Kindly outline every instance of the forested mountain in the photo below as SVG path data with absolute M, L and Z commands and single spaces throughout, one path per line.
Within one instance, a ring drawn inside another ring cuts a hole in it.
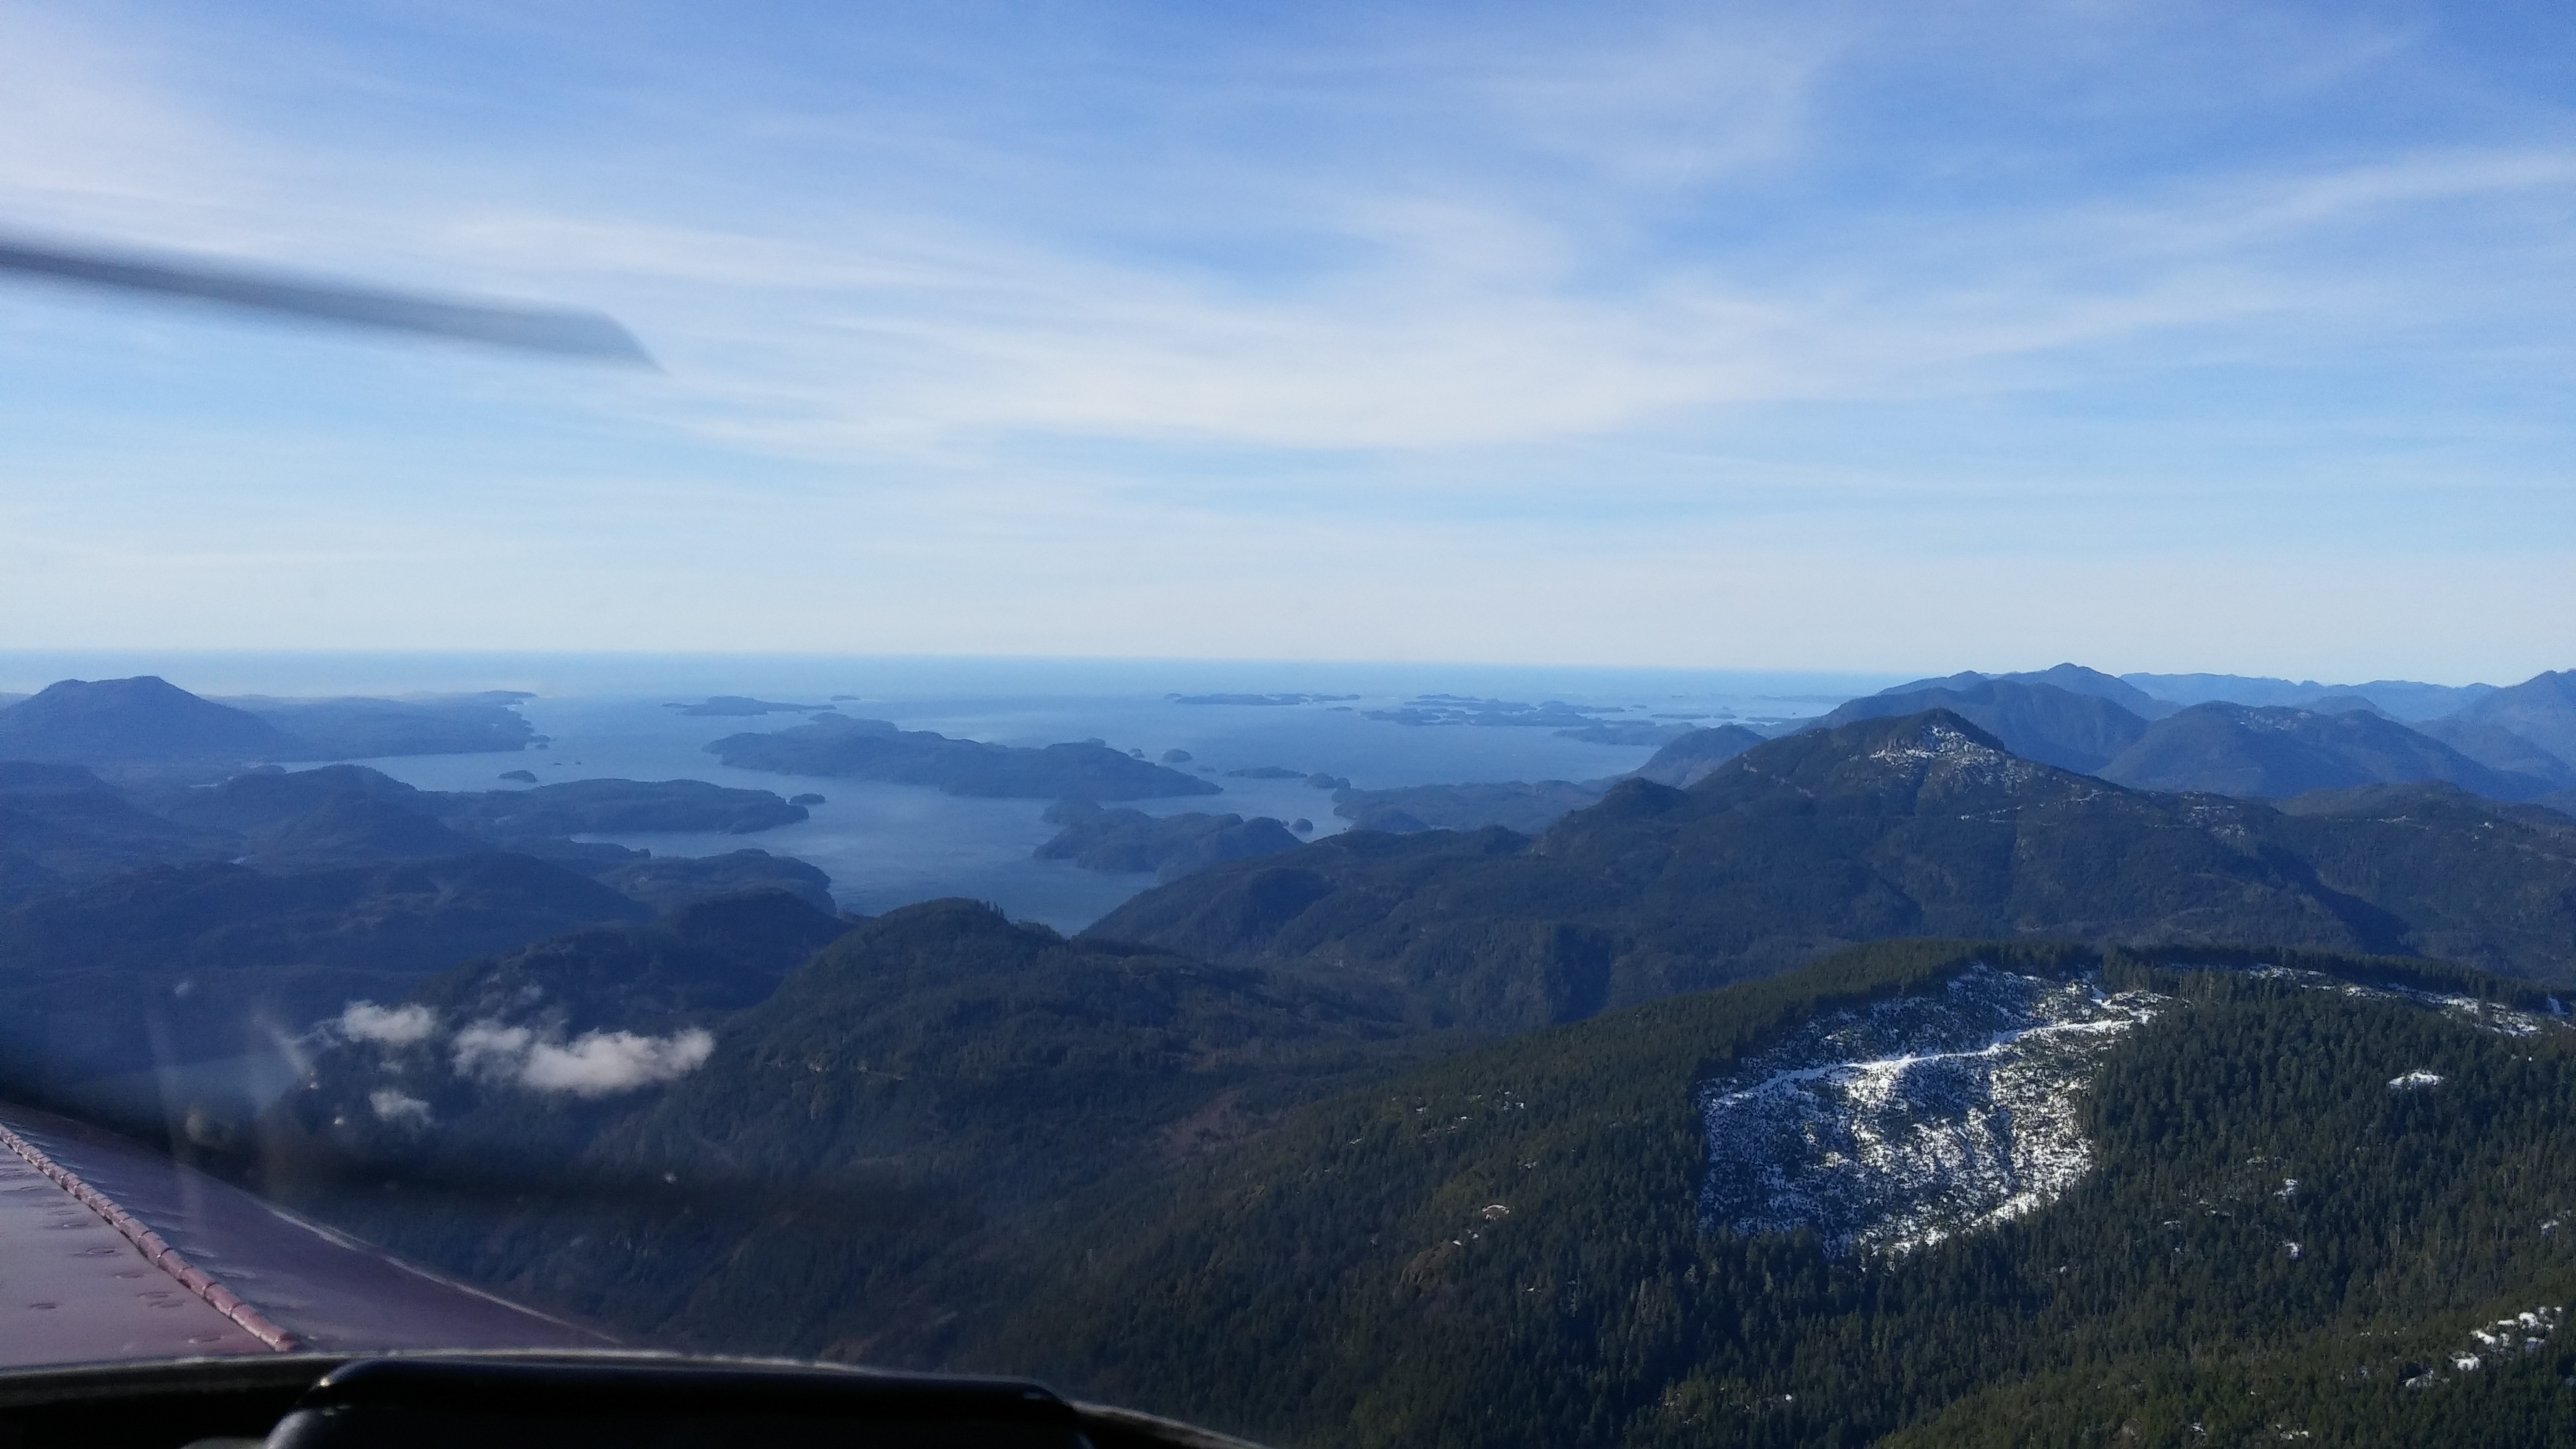
M 371 768 L 343 764 L 291 772 L 274 767 L 244 771 L 210 786 L 166 788 L 146 797 L 155 813 L 198 828 L 245 834 L 281 825 L 344 795 L 425 811 L 426 793 Z
M 730 735 L 705 746 L 732 767 L 789 774 L 853 778 L 932 786 L 955 795 L 1007 798 L 1078 798 L 1099 802 L 1218 793 L 1222 788 L 1210 781 L 1124 754 L 1097 743 L 1059 743 L 1038 748 L 1016 747 L 900 729 L 887 721 L 855 719 L 828 712 L 787 730 Z
M 2017 755 L 2141 788 L 2277 799 L 2315 789 L 2442 779 L 2494 798 L 2525 801 L 2576 782 L 2576 766 L 2491 718 L 2465 713 L 2401 724 L 2369 693 L 2276 681 L 2241 681 L 2261 702 L 2203 701 L 2188 708 L 2150 696 L 2129 682 L 2068 663 L 2043 671 L 2004 675 L 1965 674 L 1918 681 L 1847 701 L 1809 728 L 1947 709 L 1985 730 Z M 2546 676 L 2512 690 L 2455 691 L 2490 714 L 2547 725 L 2562 704 Z M 2411 694 L 2383 680 L 2381 693 L 2421 705 L 2428 685 Z M 1691 776 L 1671 780 L 1651 766 L 1640 774 L 1664 783 L 1687 784 Z
M 2496 689 L 2491 685 L 2446 686 L 2406 680 L 2380 680 L 2344 685 L 2276 678 L 2203 673 L 2174 674 L 2132 673 L 2119 676 L 2120 680 L 2176 707 L 2218 701 L 2254 706 L 2316 709 L 2331 696 L 2356 697 L 2396 718 L 2410 723 L 2456 714 Z
M 2409 726 L 2418 733 L 2444 743 L 2474 761 L 2509 775 L 2520 775 L 2560 788 L 2576 784 L 2576 765 L 2536 743 L 2501 726 L 2462 715 L 2414 722 Z
M 2442 780 L 2497 799 L 2530 799 L 2551 789 L 2552 779 L 2507 775 L 2383 716 L 2362 709 L 2334 715 L 2301 709 L 2210 703 L 2192 707 L 2156 722 L 2097 772 L 2105 778 L 2137 788 L 2168 791 L 2200 790 L 2252 798 L 2280 798 L 2317 789 L 2345 788 L 2369 783 Z
M 24 700 L 0 699 L 0 760 L 68 762 L 134 769 L 175 766 L 208 767 L 207 779 L 238 763 L 448 753 L 515 752 L 541 740 L 512 706 L 527 695 L 511 692 L 403 699 L 356 698 L 207 700 L 152 675 L 116 680 L 63 680 Z
M 959 1331 L 1018 1305 L 1046 1245 L 1132 1186 L 1358 1076 L 1418 1057 L 1427 1042 L 1314 990 L 1131 946 L 1071 941 L 965 901 L 909 906 L 852 928 L 746 1010 L 630 1010 L 616 983 L 644 976 L 625 938 L 593 933 L 443 978 L 398 1007 L 421 1033 L 399 1043 L 355 1038 L 325 1061 L 323 1090 L 290 1094 L 271 1117 L 272 1140 L 290 1145 L 270 1184 L 299 1205 L 479 1280 L 670 1341 L 790 1347 L 882 1362 L 936 1362 Z M 530 1074 L 524 1041 L 514 1077 L 471 1081 L 494 1034 L 527 1024 L 508 1014 L 522 977 L 546 962 L 577 963 L 583 986 L 547 1039 L 566 1052 L 606 1023 L 657 1034 L 711 1028 L 705 1054 L 663 1088 L 587 1100 Z M 507 1165 L 542 1155 L 544 1192 L 528 1200 L 509 1190 Z
M 336 1170 L 390 1171 L 453 1182 L 542 1174 L 587 1145 L 606 1124 L 637 1105 L 635 1094 L 697 1068 L 711 1047 L 710 1025 L 769 998 L 785 975 L 853 926 L 785 892 L 754 891 L 687 906 L 648 924 L 600 926 L 453 966 L 406 992 L 347 1004 L 324 1034 L 302 1086 L 269 1115 L 267 1151 L 288 1170 L 327 1156 Z
M 531 696 L 519 691 L 488 691 L 469 694 L 392 699 L 357 697 L 304 698 L 240 697 L 213 701 L 253 714 L 310 747 L 303 759 L 364 758 L 432 754 L 516 752 L 543 741 L 513 706 Z
M 689 857 L 655 857 L 640 851 L 609 863 L 585 862 L 579 866 L 588 876 L 658 911 L 671 911 L 702 901 L 756 889 L 784 890 L 826 914 L 838 911 L 828 875 L 805 861 L 752 847 L 711 856 Z
M 1880 942 L 1767 980 L 1668 1000 L 1406 1066 L 1441 1045 L 1264 977 L 1015 926 L 963 901 L 916 906 L 855 928 L 743 1010 L 801 939 L 781 903 L 741 903 L 786 931 L 760 960 L 725 960 L 660 928 L 587 934 L 456 972 L 360 1023 L 267 1124 L 290 1166 L 270 1181 L 299 1205 L 485 1283 L 661 1341 L 1044 1375 L 1066 1388 L 1300 1445 L 1854 1444 L 1897 1432 L 1934 1444 L 2208 1440 L 2567 1442 L 2576 1431 L 2558 1322 L 2576 1286 L 2575 1034 L 2540 990 L 2433 962 L 2259 951 L 1923 941 Z M 540 1072 L 531 1040 L 569 1059 L 609 1032 L 674 1039 L 709 1032 L 689 1067 L 584 1096 L 560 1059 Z M 511 1187 L 535 1153 L 548 1162 L 540 1195 Z
M 2328 700 L 2364 701 L 2379 712 L 2411 724 L 2458 715 L 2497 690 L 2491 683 L 2426 683 L 2405 678 L 2376 678 L 2366 683 L 2323 683 L 2217 673 L 2127 673 L 2119 679 L 2175 706 L 2211 703 L 2278 706 L 2282 709 L 2324 709 Z
M 2074 693 L 2094 695 L 2106 699 L 2143 718 L 2153 721 L 2182 707 L 2172 700 L 2141 688 L 2128 679 L 2072 663 L 2062 663 L 2043 670 L 2009 673 L 1992 677 L 2018 682 L 2048 685 Z
M 0 1050 L 0 1079 L 20 1094 L 121 1113 L 147 1097 L 187 1106 L 196 1086 L 141 1087 L 142 1073 L 256 1057 L 284 1066 L 297 1039 L 356 997 L 399 997 L 426 975 L 477 954 L 506 950 L 582 925 L 631 922 L 746 887 L 784 888 L 829 914 L 828 877 L 803 862 L 755 851 L 668 860 L 610 844 L 572 842 L 570 832 L 613 829 L 755 830 L 807 817 L 773 793 L 685 781 L 590 780 L 515 791 L 423 792 L 363 766 L 249 770 L 215 785 L 118 790 L 79 765 L 0 763 Z M 241 1088 L 207 1085 L 205 1092 L 230 1104 Z
M 1067 860 L 1082 868 L 1106 872 L 1156 873 L 1167 882 L 1225 860 L 1249 858 L 1291 848 L 1300 842 L 1287 826 L 1275 818 L 1190 812 L 1157 818 L 1129 808 L 1105 808 L 1087 800 L 1067 800 L 1050 807 L 1043 818 L 1063 829 L 1033 852 L 1036 858 Z
M 1686 788 L 1727 760 L 1763 742 L 1766 737 L 1740 725 L 1728 724 L 1691 731 L 1663 745 L 1647 763 L 1634 772 L 1637 777 L 1675 788 Z
M 650 913 L 634 900 L 579 875 L 524 856 L 483 854 L 272 875 L 229 863 L 164 866 L 122 874 L 76 891 L 45 896 L 0 912 L 0 1063 L 9 1090 L 42 1098 L 86 1079 L 268 1050 L 357 998 L 387 999 L 460 960 L 596 923 L 640 921 Z
M 0 905 L 91 882 L 142 864 L 227 858 L 239 845 L 228 833 L 195 827 L 142 810 L 88 769 L 70 764 L 0 762 Z
M 1490 824 L 1534 834 L 1568 812 L 1599 801 L 1607 782 L 1581 783 L 1547 779 L 1543 781 L 1424 785 L 1371 790 L 1337 789 L 1334 794 L 1335 814 L 1351 821 L 1357 829 L 1403 833 L 1440 829 L 1476 829 Z
M 2543 673 L 2521 683 L 2486 694 L 2457 712 L 2455 717 L 2463 721 L 2505 729 L 2548 750 L 2572 766 L 2576 766 L 2576 670 Z
M 1444 1446 L 1914 1444 L 2576 1443 L 2576 1356 L 2559 1331 L 2576 1279 L 2576 1033 L 2507 984 L 2391 962 L 1892 942 L 1772 979 L 1509 1040 L 1304 1110 L 1270 1135 L 1183 1173 L 1059 1248 L 1025 1309 L 959 1352 L 960 1362 L 1029 1366 L 1070 1388 L 1289 1443 Z M 1822 1232 L 1873 1174 L 1936 1206 L 1978 1163 L 2021 1169 L 1991 1219 L 1896 1252 L 1839 1248 Z M 1843 1078 L 1857 1091 L 1797 1130 L 1754 1136 L 1721 1102 Z M 2109 1040 L 2081 1021 L 1974 1020 L 1989 982 L 2017 988 L 1999 999 L 2121 1008 Z M 1979 1062 L 2053 1029 L 2085 1051 L 1980 1075 Z M 1710 1208 L 1716 1190 L 1773 1214 L 1768 1230 L 1744 1231 Z M 2034 1133 L 2069 1150 L 2053 1175 L 2018 1152 Z
M 1136 897 L 1092 927 L 1091 938 L 1130 940 L 1324 984 L 1429 1026 L 1511 1031 L 1785 968 L 1846 943 L 1907 934 L 2059 936 L 2104 942 L 2278 943 L 2367 952 L 2428 951 L 2538 979 L 2569 980 L 2576 957 L 2576 822 L 2552 813 L 2426 807 L 2416 795 L 2298 816 L 2250 801 L 2143 793 L 2017 758 L 1956 716 L 1937 712 L 1788 737 L 1742 753 L 1684 792 L 1632 779 L 1534 839 L 1499 830 L 1395 837 L 1355 832 L 1254 861 L 1225 865 Z
M 423 859 L 470 854 L 481 848 L 480 843 L 399 802 L 352 792 L 332 795 L 309 810 L 246 833 L 238 862 L 269 870 L 324 868 L 367 861 Z
M 1879 692 L 1883 696 L 1902 696 L 1937 690 L 1967 692 L 1988 681 L 2045 686 L 2068 693 L 2096 697 L 2110 702 L 2146 721 L 2159 718 L 2180 708 L 2179 704 L 2141 688 L 2129 680 L 2069 662 L 2042 670 L 1989 674 L 1969 670 L 1945 677 L 1923 679 L 1890 687 Z
M 155 676 L 118 680 L 57 682 L 30 698 L 0 711 L 0 759 L 91 764 L 193 759 L 272 760 L 309 755 L 311 747 L 251 713 L 206 701 Z
M 247 771 L 208 787 L 162 790 L 147 797 L 147 803 L 169 818 L 203 828 L 251 833 L 281 825 L 343 796 L 358 797 L 442 821 L 477 838 L 497 843 L 598 832 L 633 831 L 697 831 L 748 834 L 808 819 L 808 811 L 769 791 L 724 787 L 697 780 L 638 781 L 599 777 L 517 789 L 469 792 L 425 792 L 365 766 L 333 765 L 292 772 L 271 768 Z
M 2007 679 L 1966 678 L 1853 699 L 1826 715 L 1819 725 L 1829 729 L 1862 720 L 1916 715 L 1932 709 L 1945 709 L 1978 726 L 2017 755 L 2070 770 L 2095 774 L 2148 732 L 2148 719 L 2100 695 L 2070 692 L 2053 684 Z

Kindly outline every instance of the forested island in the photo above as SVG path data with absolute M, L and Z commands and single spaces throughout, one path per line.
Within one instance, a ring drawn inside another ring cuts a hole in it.
M 1033 748 L 1000 745 L 900 729 L 891 722 L 829 715 L 784 731 L 730 735 L 705 747 L 730 766 L 782 774 L 850 778 L 928 786 L 961 796 L 1109 801 L 1219 793 L 1221 787 L 1198 776 L 1145 761 L 1098 743 L 1062 743 Z

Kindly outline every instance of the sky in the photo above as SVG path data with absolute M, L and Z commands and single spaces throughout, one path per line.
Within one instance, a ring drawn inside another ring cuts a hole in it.
M 1935 673 L 2044 667 L 2507 682 L 2569 664 L 2576 593 L 2576 21 L 2562 5 L 2141 3 L 1688 5 L 741 3 L 0 3 L 0 234 L 182 252 L 432 291 L 605 309 L 643 339 L 657 372 L 306 328 L 29 282 L 0 284 L 0 649 L 601 650 L 1439 661 Z

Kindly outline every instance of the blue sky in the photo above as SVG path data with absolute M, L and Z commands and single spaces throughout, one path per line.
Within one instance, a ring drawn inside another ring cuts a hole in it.
M 0 232 L 119 239 L 422 287 L 604 307 L 665 363 L 653 376 L 300 330 L 17 285 L 0 292 L 0 647 L 749 650 L 1442 660 L 1912 671 L 2045 666 L 2505 681 L 2565 665 L 2576 604 L 2576 24 L 2561 7 L 2154 4 L 1665 6 L 283 3 L 230 8 L 105 2 L 0 4 Z

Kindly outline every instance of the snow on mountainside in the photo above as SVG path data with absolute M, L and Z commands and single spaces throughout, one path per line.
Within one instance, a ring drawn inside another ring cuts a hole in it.
M 2053 1201 L 2080 1178 L 2092 1162 L 2077 1101 L 2098 1061 L 2120 1035 L 2153 1017 L 2166 999 L 2142 991 L 2105 995 L 2088 984 L 2006 973 L 1979 965 L 1952 979 L 1940 995 L 1900 998 L 1817 1019 L 1778 1047 L 1698 1089 L 1710 1155 L 1699 1202 L 1703 1223 L 1744 1233 L 1815 1229 L 1833 1254 L 1894 1255 L 2019 1216 Z
M 2009 973 L 1979 964 L 1951 979 L 1939 994 L 1898 998 L 1815 1019 L 1776 1047 L 1695 1089 L 1709 1153 L 1698 1206 L 1703 1225 L 1747 1234 L 1813 1229 L 1832 1255 L 1894 1256 L 2045 1207 L 2078 1181 L 2091 1166 L 2092 1148 L 2082 1134 L 2080 1101 L 2099 1062 L 2122 1035 L 2176 1003 L 2148 991 L 2102 993 L 2094 984 Z M 2355 998 L 2405 1002 L 2479 1030 L 2515 1038 L 2571 1029 L 2567 1006 L 2552 996 L 2543 1013 L 2408 987 L 2365 985 L 2309 970 L 2262 968 L 2249 974 Z M 2392 1091 L 2437 1089 L 2444 1078 L 2418 1068 L 2391 1078 Z
M 1867 756 L 1871 761 L 1891 767 L 1927 793 L 1939 794 L 1971 786 L 2011 788 L 2025 785 L 2043 775 L 2043 768 L 1969 734 L 1944 717 L 1926 718 L 1911 738 L 1892 738 Z
M 2476 1029 L 2510 1037 L 2536 1036 L 2553 1027 L 2563 1029 L 2569 1025 L 2570 1008 L 2555 995 L 2544 998 L 2546 1014 L 2515 1009 L 2465 995 L 2440 993 L 2407 987 L 2365 985 L 2347 981 L 2316 971 L 2269 967 L 2251 973 L 2258 977 L 2289 982 L 2304 989 L 2332 991 L 2350 998 L 2401 1001 L 2435 1011 Z

